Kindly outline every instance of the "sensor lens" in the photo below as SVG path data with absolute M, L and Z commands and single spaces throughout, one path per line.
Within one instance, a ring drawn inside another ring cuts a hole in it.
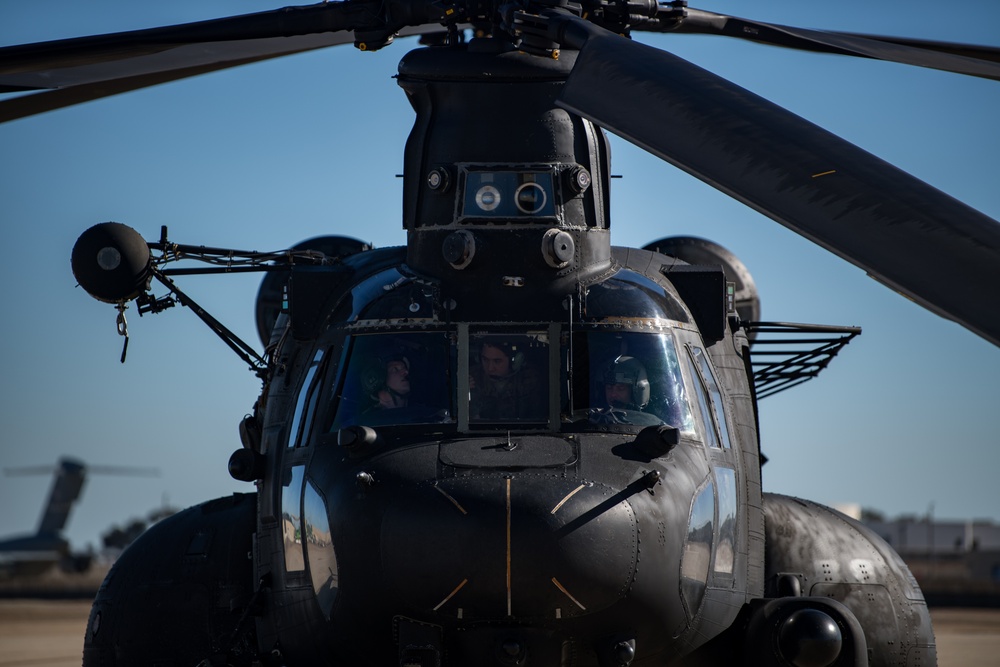
M 429 188 L 433 191 L 443 193 L 450 189 L 450 179 L 448 171 L 444 168 L 435 168 L 428 173 L 426 181 Z
M 464 173 L 459 180 L 464 193 L 461 199 L 461 217 L 480 218 L 507 218 L 513 221 L 557 216 L 554 175 L 551 171 L 532 170 L 472 169 L 463 166 Z
M 111 271 L 118 268 L 121 263 L 121 254 L 116 248 L 108 246 L 101 249 L 97 255 L 97 262 L 100 268 L 107 271 Z
M 475 200 L 478 207 L 484 211 L 493 211 L 500 205 L 501 199 L 500 193 L 496 188 L 491 185 L 483 185 L 477 192 L 475 196 Z
M 515 202 L 519 211 L 526 214 L 533 214 L 537 213 L 543 209 L 546 203 L 547 199 L 545 191 L 538 183 L 532 182 L 526 182 L 519 186 L 515 193 Z

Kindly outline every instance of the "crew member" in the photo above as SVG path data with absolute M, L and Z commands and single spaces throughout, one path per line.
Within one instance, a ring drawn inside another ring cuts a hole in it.
M 472 370 L 470 378 L 470 418 L 474 420 L 544 420 L 547 412 L 547 405 L 543 398 L 542 383 L 537 371 L 525 361 L 524 354 L 517 345 L 498 340 L 489 340 L 481 344 L 478 363 Z
M 623 355 L 616 358 L 608 366 L 603 376 L 604 392 L 604 397 L 607 404 L 610 408 L 633 410 L 642 410 L 648 403 L 650 399 L 650 386 L 644 365 L 635 358 Z
M 391 409 L 405 407 L 409 404 L 410 389 L 409 364 L 406 357 L 399 355 L 390 357 L 387 361 L 378 360 L 367 372 L 364 379 L 370 398 L 375 402 L 371 409 Z

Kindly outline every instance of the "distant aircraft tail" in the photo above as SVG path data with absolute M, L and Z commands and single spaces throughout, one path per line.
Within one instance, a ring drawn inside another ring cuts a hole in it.
M 67 523 L 71 511 L 75 503 L 79 499 L 88 472 L 93 473 L 121 475 L 158 476 L 159 471 L 152 468 L 141 468 L 114 466 L 87 466 L 77 460 L 67 457 L 62 457 L 55 468 L 51 466 L 41 466 L 6 469 L 8 475 L 34 475 L 55 473 L 47 501 L 40 519 L 37 536 L 42 537 L 51 537 L 60 535 Z
M 116 466 L 87 466 L 78 461 L 63 456 L 56 466 L 36 466 L 4 470 L 7 475 L 50 475 L 54 473 L 51 489 L 35 534 L 7 539 L 0 541 L 0 577 L 42 574 L 56 564 L 68 572 L 83 572 L 89 567 L 91 560 L 90 552 L 72 552 L 67 541 L 61 534 L 67 524 L 71 510 L 80 497 L 87 473 L 154 476 L 158 475 L 158 470 L 147 468 L 132 468 Z
M 85 478 L 86 467 L 80 462 L 67 458 L 62 458 L 59 462 L 49 495 L 39 523 L 38 535 L 59 535 L 65 527 L 71 510 L 81 493 Z

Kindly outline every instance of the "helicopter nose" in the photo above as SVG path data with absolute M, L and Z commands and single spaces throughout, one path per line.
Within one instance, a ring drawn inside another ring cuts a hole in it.
M 389 587 L 406 604 L 448 616 L 472 620 L 568 618 L 593 613 L 612 605 L 625 594 L 635 573 L 638 549 L 636 519 L 626 493 L 592 482 L 535 474 L 497 474 L 481 477 L 454 478 L 427 484 L 395 504 L 387 513 L 382 528 L 382 560 Z

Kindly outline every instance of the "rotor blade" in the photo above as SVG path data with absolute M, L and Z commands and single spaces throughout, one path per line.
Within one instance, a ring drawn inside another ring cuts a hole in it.
M 375 30 L 386 27 L 372 4 L 363 0 L 354 0 L 278 10 L 166 27 L 0 48 L 0 92 L 48 91 L 0 101 L 0 123 L 38 113 L 166 82 L 272 58 L 355 41 L 354 30 Z M 441 31 L 441 25 L 434 24 L 398 28 L 399 37 Z M 406 17 L 417 24 L 426 17 Z
M 714 34 L 740 38 L 767 44 L 809 51 L 864 57 L 991 79 L 1000 81 L 1000 48 L 849 33 L 811 30 L 761 22 L 689 8 L 679 22 L 634 26 L 633 30 L 641 30 L 698 34 Z
M 345 2 L 314 6 L 289 8 L 252 14 L 163 27 L 0 48 L 0 92 L 52 89 L 212 65 L 222 66 L 227 62 L 282 55 L 325 46 L 324 36 L 351 28 Z
M 981 60 L 1000 63 L 1000 47 L 967 44 L 887 36 L 871 35 L 855 33 L 838 33 L 845 36 L 878 41 L 920 49 L 935 51 Z
M 66 88 L 19 96 L 14 98 L 0 101 L 0 123 L 6 122 L 114 95 L 215 71 L 253 62 L 257 62 L 287 54 L 276 54 L 214 64 L 120 78 L 70 86 Z M 350 35 L 341 35 L 346 42 L 351 40 Z
M 634 42 L 573 18 L 565 30 L 563 45 L 583 47 L 557 104 L 589 119 L 684 170 L 867 271 L 872 276 L 938 314 L 955 321 L 1000 346 L 1000 311 L 992 306 L 992 289 L 1000 288 L 1000 223 L 990 218 L 836 136 L 746 90 L 671 54 Z

